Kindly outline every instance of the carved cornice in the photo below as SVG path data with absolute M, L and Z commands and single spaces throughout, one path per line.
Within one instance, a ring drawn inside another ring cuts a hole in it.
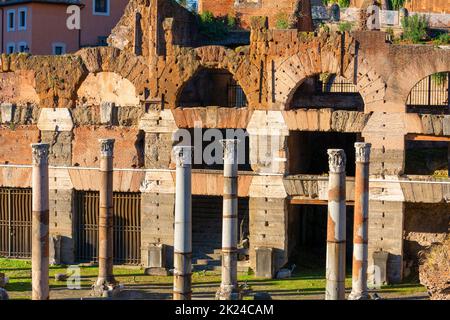
M 39 144 L 32 144 L 32 160 L 34 165 L 48 164 L 49 146 L 49 144 L 41 143 L 37 143 Z
M 114 152 L 114 147 L 115 139 L 99 139 L 101 151 L 101 156 L 106 157 L 112 157 Z
M 370 157 L 371 145 L 370 143 L 366 143 L 358 142 L 356 143 L 355 144 L 356 158 L 356 162 L 367 163 L 371 162 L 370 161 Z
M 340 149 L 329 149 L 327 153 L 328 153 L 329 157 L 329 169 L 331 173 L 340 173 L 345 172 L 346 162 L 346 156 L 344 150 Z

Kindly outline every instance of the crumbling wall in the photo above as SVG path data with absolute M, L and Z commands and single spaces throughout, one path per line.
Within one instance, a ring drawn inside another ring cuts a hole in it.
M 435 204 L 415 203 L 405 203 L 405 223 L 404 230 L 405 234 L 404 239 L 405 269 L 406 275 L 411 274 L 418 276 L 419 256 L 420 252 L 436 242 L 443 242 L 450 232 L 450 204 L 446 203 Z
M 278 22 L 282 20 L 289 24 L 293 28 L 298 28 L 303 31 L 312 31 L 311 9 L 309 0 L 282 0 L 276 1 L 254 0 L 225 0 L 221 1 L 209 0 L 200 0 L 198 4 L 199 13 L 210 11 L 216 16 L 223 17 L 229 15 L 237 18 L 240 27 L 249 29 L 252 17 L 259 16 L 268 16 L 269 27 L 275 28 Z M 292 23 L 292 19 L 296 20 Z

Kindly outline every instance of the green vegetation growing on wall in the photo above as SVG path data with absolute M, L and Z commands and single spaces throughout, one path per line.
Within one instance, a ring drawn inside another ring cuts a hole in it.
M 287 14 L 288 13 L 281 12 L 277 14 L 275 18 L 276 18 L 276 28 L 279 29 L 288 29 L 289 27 L 289 18 Z
M 395 9 L 393 10 L 397 10 L 403 7 L 406 1 L 407 0 L 389 0 L 390 4 L 390 8 Z
M 428 18 L 423 15 L 418 15 L 417 14 L 404 18 L 401 22 L 403 29 L 403 34 L 402 39 L 410 41 L 413 43 L 419 43 L 426 39 L 427 35 L 428 23 Z
M 338 3 L 339 7 L 344 8 L 345 8 L 349 7 L 350 3 L 350 0 L 322 0 L 322 3 L 327 6 L 336 3 Z
M 352 30 L 353 24 L 349 22 L 340 22 L 338 26 L 338 30 L 341 32 L 350 32 Z
M 433 38 L 433 43 L 436 45 L 449 45 L 450 43 L 450 34 L 448 33 L 443 33 L 439 35 L 434 39 Z
M 237 22 L 235 17 L 229 15 L 222 17 L 215 17 L 210 11 L 205 11 L 198 16 L 199 20 L 199 32 L 204 36 L 212 40 L 220 40 L 226 37 L 229 31 L 236 27 Z

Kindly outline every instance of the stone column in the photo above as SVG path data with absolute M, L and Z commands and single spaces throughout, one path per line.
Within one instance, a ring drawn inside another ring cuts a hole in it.
M 191 276 L 192 278 L 192 194 L 191 187 L 192 147 L 184 146 L 174 147 L 175 158 L 176 162 L 176 182 L 175 205 L 175 219 L 174 242 L 174 277 L 173 300 L 190 300 L 192 295 L 191 287 L 192 283 Z
M 346 176 L 345 172 L 346 164 L 346 157 L 343 149 L 328 149 L 329 161 L 329 171 L 328 212 L 327 235 L 326 274 L 326 289 L 325 300 L 345 300 L 345 283 L 346 229 L 346 191 L 345 184 Z
M 32 144 L 32 236 L 32 300 L 49 300 L 49 181 L 48 164 L 49 144 Z
M 355 193 L 354 222 L 353 245 L 352 285 L 352 291 L 349 297 L 350 300 L 364 300 L 368 299 L 367 275 L 368 263 L 368 220 L 369 194 L 368 190 L 369 186 L 369 164 L 371 144 L 367 143 L 355 143 L 356 155 Z
M 100 204 L 98 234 L 99 232 L 99 248 L 98 252 L 99 268 L 98 278 L 94 288 L 97 294 L 103 294 L 117 285 L 113 273 L 113 167 L 114 139 L 99 139 L 101 149 L 100 156 Z
M 237 277 L 237 255 L 238 233 L 238 172 L 238 167 L 237 146 L 240 140 L 234 139 L 222 140 L 224 151 L 224 183 L 223 206 L 222 246 L 222 279 L 220 287 L 216 295 L 216 299 L 221 300 L 237 300 L 240 298 Z

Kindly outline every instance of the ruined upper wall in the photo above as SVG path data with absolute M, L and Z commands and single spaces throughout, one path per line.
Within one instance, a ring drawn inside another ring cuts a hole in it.
M 112 32 L 107 42 L 113 47 L 147 57 L 156 55 L 161 56 L 166 54 L 166 50 L 164 32 L 164 19 L 173 18 L 174 37 L 173 41 L 178 45 L 185 46 L 193 46 L 196 41 L 197 27 L 195 16 L 183 7 L 178 4 L 173 0 L 132 0 L 128 4 L 122 17 Z
M 294 14 L 297 20 L 294 24 L 302 31 L 312 31 L 312 24 L 310 0 L 280 0 L 276 1 L 264 0 L 223 0 L 219 1 L 213 0 L 199 0 L 198 5 L 199 13 L 210 11 L 216 16 L 225 16 L 229 15 L 237 18 L 240 27 L 247 29 L 250 28 L 252 17 L 259 16 L 268 16 L 269 27 L 275 28 L 279 19 L 287 19 L 289 21 Z

